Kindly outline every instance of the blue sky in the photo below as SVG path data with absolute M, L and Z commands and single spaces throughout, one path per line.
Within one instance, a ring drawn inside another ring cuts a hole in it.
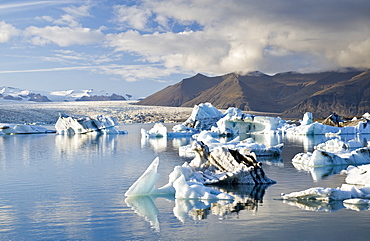
M 310 72 L 314 71 L 333 70 L 343 67 L 370 68 L 370 1 L 366 0 L 312 0 L 308 1 L 274 0 L 231 0 L 227 1 L 205 0 L 144 0 L 140 1 L 84 0 L 26 0 L 0 0 L 0 86 L 8 86 L 36 90 L 96 89 L 121 94 L 131 94 L 137 97 L 147 96 L 169 85 L 175 84 L 185 78 L 201 73 L 211 76 L 235 72 L 245 73 L 256 70 L 271 74 L 288 71 Z

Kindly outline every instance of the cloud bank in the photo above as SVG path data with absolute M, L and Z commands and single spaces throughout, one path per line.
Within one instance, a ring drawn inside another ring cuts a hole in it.
M 51 50 L 49 56 L 39 56 L 45 61 L 62 64 L 64 66 L 50 68 L 50 71 L 73 69 L 87 70 L 109 75 L 117 75 L 128 81 L 134 81 L 150 78 L 157 81 L 173 74 L 184 73 L 192 74 L 199 72 L 211 75 L 217 75 L 232 72 L 246 72 L 258 70 L 267 73 L 274 73 L 288 71 L 320 71 L 345 67 L 370 68 L 370 2 L 366 0 L 344 1 L 333 0 L 319 1 L 264 0 L 260 1 L 244 0 L 219 1 L 213 0 L 156 0 L 128 1 L 123 4 L 119 1 L 101 1 L 87 0 L 73 4 L 69 1 L 64 5 L 58 0 L 58 15 L 43 14 L 34 17 L 35 21 L 23 28 L 0 19 L 0 43 L 11 43 L 22 38 L 22 44 L 29 43 L 31 48 L 47 48 Z M 53 1 L 36 1 L 29 3 L 16 3 L 23 7 L 49 4 Z M 8 9 L 14 5 L 0 5 L 0 9 Z M 47 71 L 45 67 L 40 67 L 41 72 Z M 79 52 L 80 46 L 84 46 L 84 50 Z
M 366 1 L 290 1 L 286 0 L 280 1 L 221 1 L 207 0 L 202 1 L 190 0 L 173 0 L 154 1 L 145 1 L 139 6 L 132 7 L 121 5 L 116 7 L 116 18 L 127 30 L 120 33 L 108 34 L 107 38 L 109 45 L 118 51 L 129 52 L 137 54 L 147 61 L 162 63 L 169 68 L 176 66 L 189 71 L 218 74 L 236 71 L 245 72 L 255 70 L 274 72 L 289 70 L 309 71 L 340 67 L 347 67 L 370 68 L 370 16 L 366 10 L 370 8 L 370 2 Z M 197 30 L 192 30 L 193 26 L 197 26 Z M 132 17 L 135 13 L 136 18 Z

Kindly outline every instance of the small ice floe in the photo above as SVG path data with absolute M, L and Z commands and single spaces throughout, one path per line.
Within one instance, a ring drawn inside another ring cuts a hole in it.
M 31 134 L 50 133 L 55 133 L 55 131 L 54 130 L 50 130 L 44 127 L 38 125 L 24 124 L 14 124 L 0 123 L 0 134 Z
M 369 185 L 370 187 L 370 164 L 366 165 L 357 166 L 349 166 L 346 171 L 347 175 L 346 179 L 346 183 L 355 184 L 365 185 Z
M 153 127 L 149 130 L 148 131 L 142 128 L 141 131 L 142 139 L 143 137 L 148 138 L 158 138 L 167 137 L 167 128 L 161 123 L 155 123 Z
M 368 205 L 370 204 L 370 186 L 364 186 L 362 189 L 354 185 L 346 184 L 342 184 L 342 186 L 337 188 L 332 188 L 316 187 L 310 188 L 306 190 L 294 192 L 287 194 L 280 194 L 285 203 L 296 206 L 302 209 L 313 211 L 328 211 L 337 210 L 343 208 L 347 208 L 357 210 L 363 210 L 368 209 Z M 365 206 L 365 208 L 358 208 L 358 206 Z
M 65 114 L 60 114 L 59 118 L 55 125 L 56 130 L 58 134 L 85 134 L 91 132 L 99 132 L 109 134 L 124 134 L 128 133 L 124 131 L 119 131 L 116 127 L 116 122 L 114 118 L 109 116 L 102 115 L 98 115 L 93 117 L 84 117 L 78 118 L 69 116 Z
M 305 153 L 300 153 L 296 154 L 292 160 L 293 164 L 298 164 L 302 166 L 312 167 L 332 165 L 354 165 L 365 164 L 370 163 L 370 147 L 364 147 L 361 143 L 357 141 L 351 140 L 347 142 L 336 139 L 331 139 L 324 143 L 317 145 L 313 153 L 309 152 Z
M 261 156 L 268 157 L 266 156 L 273 157 L 277 157 L 281 155 L 284 144 L 279 144 L 271 147 L 267 147 L 263 144 L 254 142 L 254 138 L 248 138 L 242 141 L 237 137 L 232 140 L 228 142 L 223 143 L 216 139 L 214 135 L 217 135 L 213 132 L 207 131 L 203 131 L 197 135 L 192 136 L 195 137 L 197 142 L 202 142 L 208 146 L 209 150 L 213 150 L 214 148 L 222 146 L 229 149 L 239 150 L 238 151 L 243 154 L 247 154 L 253 152 L 256 156 L 261 157 Z M 195 157 L 195 152 L 193 149 L 192 144 L 185 146 L 181 146 L 179 149 L 179 155 L 186 157 Z
M 317 207 L 322 207 L 322 203 L 330 204 L 329 206 L 336 207 L 332 209 L 339 209 L 344 207 L 356 210 L 364 210 L 364 208 L 359 208 L 354 206 L 366 206 L 367 210 L 370 203 L 370 165 L 364 165 L 357 167 L 349 166 L 345 172 L 347 173 L 346 184 L 342 184 L 342 186 L 337 188 L 314 187 L 306 190 L 294 192 L 287 194 L 282 193 L 281 196 L 284 200 L 288 201 L 289 204 L 298 206 L 310 210 L 318 210 Z
M 303 120 L 299 126 L 289 125 L 284 126 L 285 130 L 284 129 L 285 134 L 292 135 L 329 135 L 331 136 L 347 134 L 370 134 L 370 120 L 365 118 L 344 122 L 338 115 L 334 114 L 331 115 L 327 118 L 321 123 L 317 122 L 313 122 L 312 112 L 306 112 L 304 116 Z

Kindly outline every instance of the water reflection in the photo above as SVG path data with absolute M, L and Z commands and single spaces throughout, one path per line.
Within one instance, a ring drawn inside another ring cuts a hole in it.
M 117 147 L 116 139 L 118 135 L 112 135 L 114 134 L 109 135 L 100 133 L 96 133 L 92 132 L 92 133 L 83 134 L 79 135 L 55 135 L 55 145 L 61 154 L 72 155 L 83 150 L 89 153 L 100 152 L 115 152 Z
M 167 149 L 167 138 L 166 136 L 159 138 L 147 138 L 146 136 L 142 135 L 141 142 L 141 146 L 142 148 L 149 147 L 153 149 L 156 153 L 163 152 Z
M 319 211 L 330 212 L 339 210 L 345 208 L 342 201 L 338 201 L 324 202 L 317 200 L 284 200 L 283 203 L 293 206 L 295 206 L 303 210 L 310 211 Z
M 308 211 L 319 211 L 330 212 L 337 211 L 341 209 L 347 209 L 357 211 L 363 211 L 370 210 L 370 206 L 367 204 L 353 204 L 345 203 L 342 201 L 335 201 L 325 202 L 317 200 L 284 200 L 283 203 L 300 208 L 300 209 Z
M 210 215 L 215 215 L 222 219 L 226 219 L 230 217 L 230 215 L 238 215 L 240 211 L 247 210 L 254 213 L 257 212 L 259 204 L 263 202 L 263 197 L 269 185 L 246 185 L 224 186 L 217 186 L 213 185 L 212 188 L 222 191 L 234 196 L 234 200 L 206 200 L 184 199 L 176 199 L 172 196 L 144 196 L 128 197 L 124 200 L 128 206 L 132 208 L 134 212 L 145 219 L 155 231 L 160 232 L 160 226 L 158 216 L 159 212 L 155 204 L 156 198 L 165 198 L 175 203 L 173 210 L 173 214 L 180 222 L 185 223 L 187 218 L 189 217 L 194 220 L 199 220 L 206 219 Z
M 8 232 L 12 230 L 16 221 L 15 215 L 13 209 L 15 208 L 11 205 L 4 204 L 4 201 L 0 199 L 0 232 Z
M 156 197 L 149 196 L 145 195 L 147 196 L 143 196 L 127 197 L 125 200 L 126 204 L 133 209 L 135 213 L 142 217 L 147 221 L 148 221 L 153 229 L 159 233 L 160 229 L 158 218 L 158 214 L 159 212 L 154 202 L 156 198 Z
M 315 182 L 319 181 L 329 176 L 333 175 L 338 174 L 342 171 L 347 169 L 348 165 L 328 166 L 315 167 L 311 167 L 304 165 L 299 164 L 301 163 L 292 163 L 294 167 L 298 170 L 307 172 L 311 174 L 312 178 Z

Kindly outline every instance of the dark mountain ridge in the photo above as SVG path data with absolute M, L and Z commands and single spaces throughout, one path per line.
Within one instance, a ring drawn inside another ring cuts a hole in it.
M 279 73 L 271 76 L 258 72 L 242 75 L 234 73 L 213 77 L 208 77 L 199 73 L 193 77 L 185 79 L 174 85 L 169 86 L 137 103 L 141 105 L 170 106 L 176 106 L 191 107 L 198 103 L 211 102 L 216 108 L 225 109 L 229 107 L 236 107 L 245 111 L 251 111 L 279 113 L 283 116 L 290 117 L 301 117 L 305 112 L 309 111 L 313 113 L 315 117 L 325 117 L 334 112 L 343 116 L 352 116 L 361 115 L 370 110 L 370 70 L 347 69 L 347 71 L 331 71 L 316 73 L 297 73 L 293 72 Z

